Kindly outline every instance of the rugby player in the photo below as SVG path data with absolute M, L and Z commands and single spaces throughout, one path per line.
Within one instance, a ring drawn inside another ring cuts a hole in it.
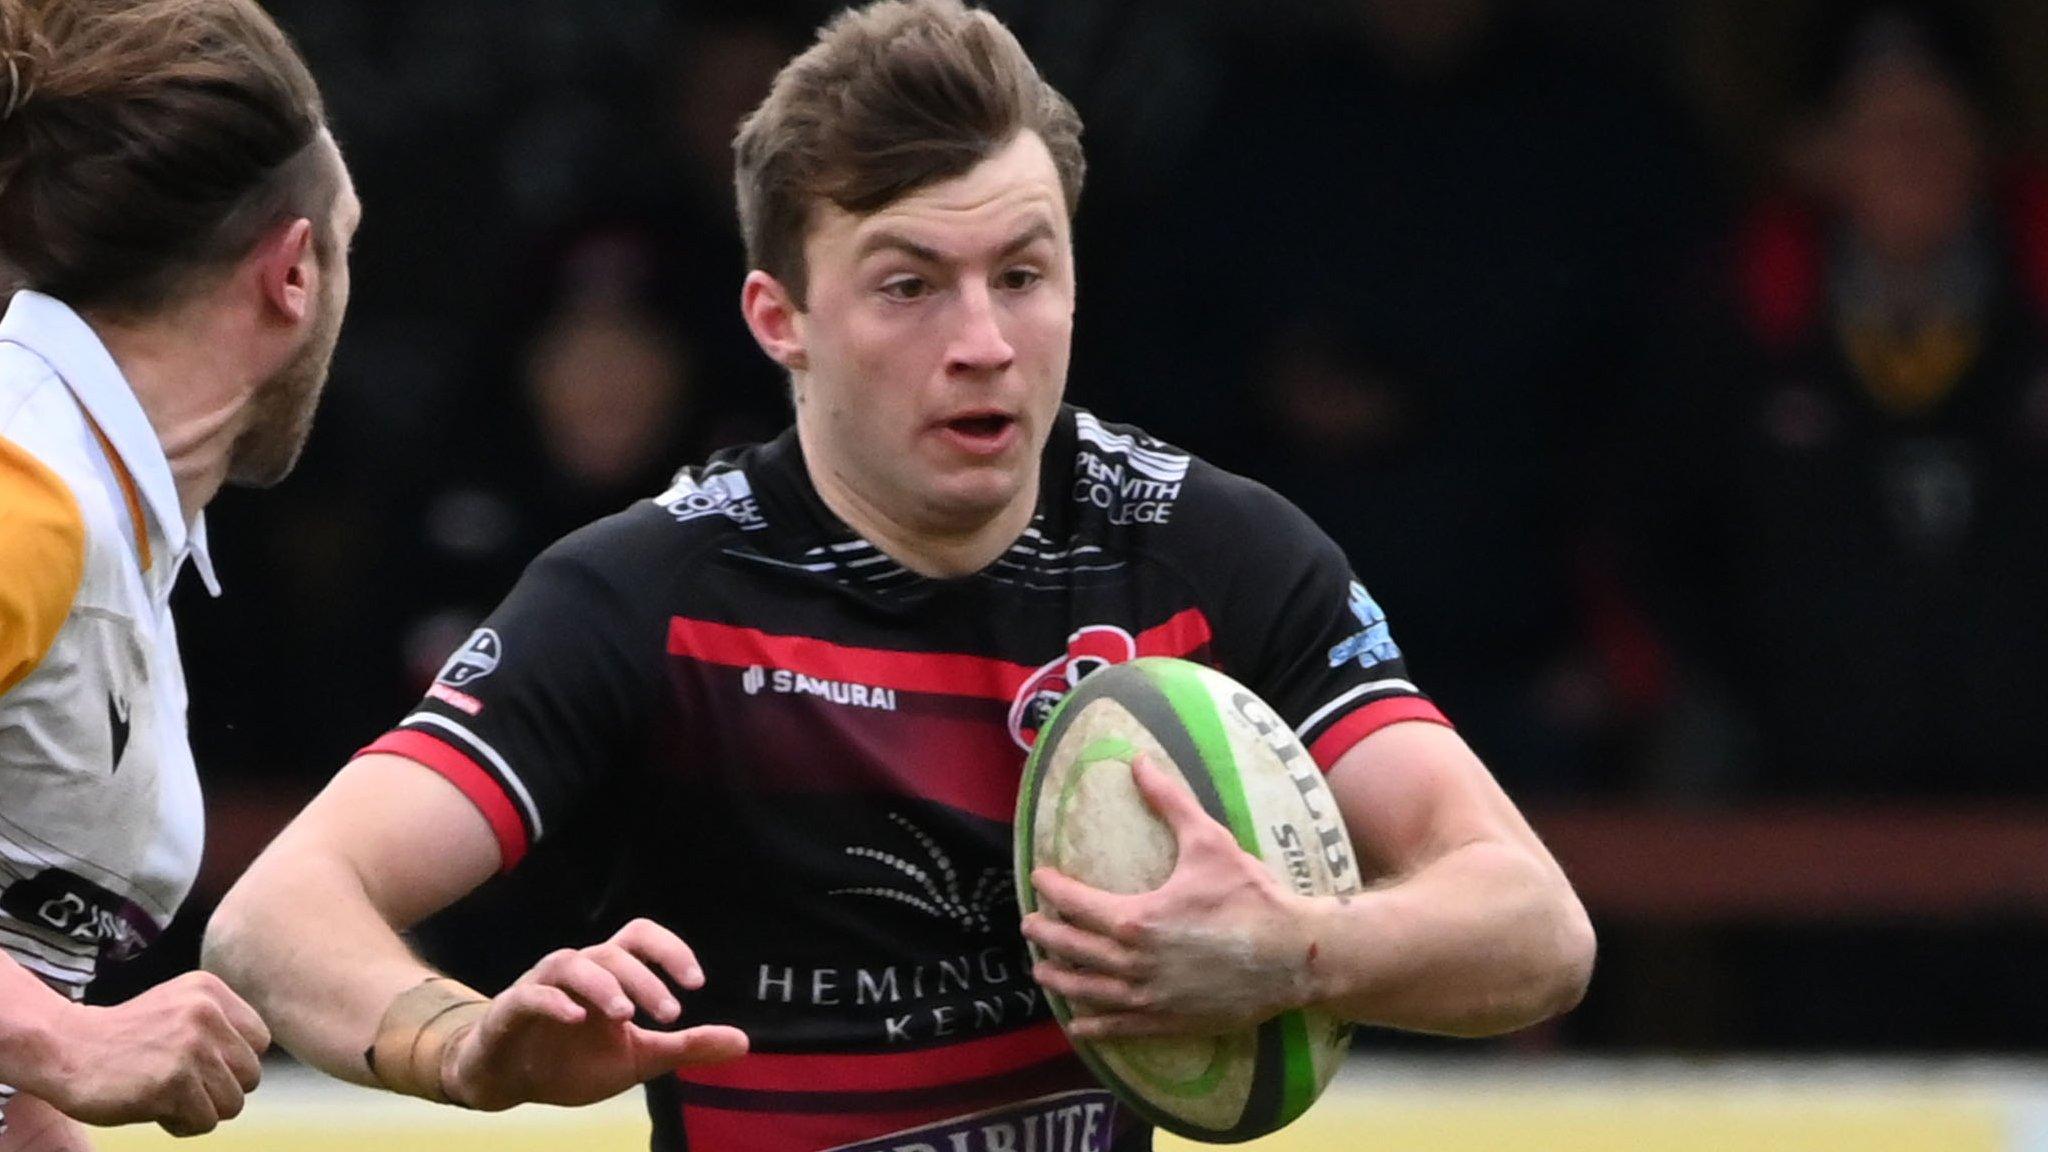
M 1568 882 L 1487 772 L 1408 677 L 1381 613 L 1329 539 L 1272 491 L 1063 403 L 1076 295 L 1070 230 L 1083 179 L 1078 120 L 996 19 L 950 0 L 890 0 L 840 15 L 782 73 L 737 140 L 739 209 L 750 258 L 741 307 L 759 343 L 793 381 L 794 429 L 684 471 L 669 490 L 569 536 L 533 563 L 505 602 L 450 660 L 418 709 L 348 765 L 230 892 L 209 929 L 204 963 L 257 1004 L 286 1048 L 336 1076 L 473 1108 L 594 1101 L 646 1081 L 656 1149 L 1145 1148 L 1150 1132 L 1089 1078 L 1047 1010 L 1042 985 L 1090 1007 L 1081 1029 L 1101 1035 L 1239 1027 L 1311 1001 L 1370 1024 L 1463 1035 L 1512 1030 L 1574 1004 L 1589 976 L 1593 934 Z M 1180 655 L 1231 671 L 1299 726 L 1380 884 L 1349 902 L 1294 897 L 1154 769 L 1140 780 L 1183 840 L 1180 868 L 1156 893 L 1116 898 L 1045 873 L 1040 889 L 1072 923 L 1021 922 L 1010 896 L 1011 819 L 1025 753 L 1050 704 L 1090 670 L 1142 654 Z M 397 935 L 552 838 L 604 908 L 608 940 L 552 953 L 494 997 L 438 976 Z M 1033 973 L 1025 931 L 1059 958 Z
M 177 1135 L 203 1133 L 239 1113 L 269 1037 L 257 1014 L 214 976 L 193 972 L 110 1008 L 80 1003 L 100 964 L 138 952 L 163 930 L 192 885 L 201 859 L 202 807 L 185 725 L 186 695 L 167 598 L 188 560 L 216 595 L 202 510 L 225 483 L 270 486 L 290 471 L 307 436 L 349 296 L 345 251 L 360 211 L 312 79 L 293 45 L 252 0 L 0 0 L 0 277 L 12 295 L 0 324 L 0 1123 L 0 1148 L 67 1152 L 88 1147 L 84 1125 L 155 1121 Z

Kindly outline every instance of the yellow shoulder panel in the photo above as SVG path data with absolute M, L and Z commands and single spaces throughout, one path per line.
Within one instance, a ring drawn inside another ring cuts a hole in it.
M 21 447 L 0 436 L 0 694 L 10 690 L 42 661 L 67 617 L 83 577 L 86 544 L 83 520 L 73 493 L 60 477 Z

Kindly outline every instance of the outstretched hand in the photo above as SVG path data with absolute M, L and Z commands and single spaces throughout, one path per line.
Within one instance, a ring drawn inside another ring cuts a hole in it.
M 743 1056 L 749 1047 L 746 1033 L 730 1026 L 704 1025 L 673 1032 L 642 1027 L 633 1021 L 638 1009 L 664 1025 L 679 1020 L 683 1007 L 654 969 L 658 965 L 685 991 L 702 987 L 705 976 L 692 950 L 674 933 L 645 919 L 631 922 L 603 944 L 553 952 L 493 1000 L 486 1016 L 457 1042 L 448 1055 L 444 1081 L 452 1100 L 476 1109 L 497 1110 L 528 1102 L 573 1106 L 597 1102 L 687 1065 L 715 1063 Z
M 1141 755 L 1131 765 L 1135 784 L 1148 805 L 1172 830 L 1179 850 L 1176 865 L 1164 885 L 1149 892 L 1129 896 L 1098 890 L 1048 867 L 1032 872 L 1041 908 L 1023 918 L 1023 933 L 1046 954 L 1033 973 L 1042 986 L 1066 999 L 1074 1013 L 1070 1033 L 1091 1040 L 1131 1036 L 1210 1035 L 1252 1026 L 1282 1011 L 1312 1002 L 1313 945 L 1300 912 L 1300 900 L 1238 844 L 1230 831 L 1209 816 L 1185 784 Z

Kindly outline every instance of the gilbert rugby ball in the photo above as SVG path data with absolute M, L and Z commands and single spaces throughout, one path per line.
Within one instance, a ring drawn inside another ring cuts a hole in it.
M 1179 659 L 1154 657 L 1111 666 L 1082 678 L 1044 725 L 1027 762 L 1014 829 L 1019 906 L 1027 913 L 1039 907 L 1029 873 L 1043 864 L 1103 890 L 1132 894 L 1161 886 L 1174 868 L 1177 852 L 1173 834 L 1137 792 L 1128 764 L 1140 752 L 1185 780 L 1206 811 L 1279 878 L 1303 895 L 1324 896 L 1356 892 L 1362 887 L 1348 836 L 1321 772 L 1285 722 L 1250 690 L 1212 669 Z M 1239 1033 L 1215 1037 L 1074 1041 L 1077 1052 L 1100 1080 L 1148 1120 L 1178 1135 L 1205 1142 L 1234 1143 L 1270 1133 L 1299 1117 L 1326 1087 L 1348 1047 L 1350 1025 L 1316 1010 L 1293 1010 Z M 1064 999 L 1048 993 L 1049 1004 L 1064 1027 L 1073 1017 Z

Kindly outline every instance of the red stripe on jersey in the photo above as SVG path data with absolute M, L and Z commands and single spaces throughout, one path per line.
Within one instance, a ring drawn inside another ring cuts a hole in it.
M 803 1105 L 789 1110 L 733 1108 L 692 1100 L 681 1109 L 680 1120 L 687 1147 L 754 1152 L 814 1152 L 820 1148 L 961 1149 L 969 1148 L 1040 1152 L 1112 1147 L 1131 1134 L 1141 1121 L 1127 1113 L 1119 1117 L 1108 1091 L 1098 1085 L 1078 1060 L 1067 1056 L 1021 1072 L 1020 1077 L 982 1086 L 987 1096 L 977 1103 L 960 1102 L 901 1107 L 852 1102 L 844 1110 Z M 1084 1101 L 1096 1115 L 1084 1127 L 1071 1106 Z M 1053 1122 L 1055 1114 L 1063 1114 L 1065 1123 Z
M 724 1064 L 688 1068 L 675 1074 L 687 1084 L 761 1091 L 812 1092 L 887 1092 L 939 1087 L 1012 1072 L 1072 1051 L 1056 1021 L 1043 1021 L 1017 1031 L 935 1049 L 876 1054 L 797 1054 L 753 1053 Z
M 935 695 L 968 696 L 1008 702 L 1040 669 L 998 659 L 970 654 L 913 652 L 841 645 L 811 637 L 770 634 L 757 629 L 674 616 L 670 622 L 668 653 L 740 669 L 756 665 L 790 671 L 817 679 Z M 1192 607 L 1139 634 L 1136 640 L 1138 654 L 1184 657 L 1197 653 L 1211 642 L 1213 633 L 1203 612 Z
M 1186 657 L 1209 645 L 1214 635 L 1204 613 L 1198 607 L 1184 610 L 1160 624 L 1142 631 L 1136 639 L 1140 656 L 1163 656 Z
M 863 1144 L 950 1118 L 960 1111 L 954 1106 L 877 1112 L 808 1114 L 730 1110 L 694 1103 L 683 1109 L 682 1122 L 688 1149 L 726 1150 L 743 1148 L 747 1152 L 807 1152 L 853 1144 Z M 935 1147 L 922 1141 L 899 1146 L 917 1149 Z
M 993 658 L 962 654 L 911 652 L 840 645 L 810 637 L 775 635 L 755 629 L 679 617 L 670 619 L 668 653 L 732 667 L 767 666 L 815 678 L 925 694 L 981 697 L 1008 702 L 1036 669 Z
M 526 829 L 503 784 L 458 747 L 421 731 L 402 729 L 390 732 L 357 753 L 357 757 L 373 754 L 393 754 L 413 761 L 448 779 L 478 808 L 489 824 L 500 846 L 502 870 L 509 871 L 522 859 L 530 846 Z
M 1454 727 L 1432 702 L 1418 697 L 1403 696 L 1373 701 L 1348 714 L 1325 731 L 1310 748 L 1311 757 L 1328 773 L 1345 752 L 1368 736 L 1390 725 L 1405 721 L 1419 721 Z
M 832 1114 L 782 1114 L 727 1110 L 695 1103 L 683 1109 L 681 1121 L 687 1149 L 744 1149 L 750 1152 L 808 1152 L 878 1138 L 944 1118 L 953 1110 L 933 1108 L 852 1116 Z

